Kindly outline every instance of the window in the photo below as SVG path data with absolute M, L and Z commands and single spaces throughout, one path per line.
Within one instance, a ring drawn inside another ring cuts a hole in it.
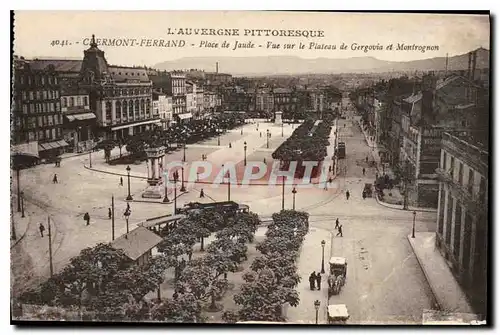
M 23 114 L 28 114 L 28 104 L 23 104 Z
M 24 90 L 22 93 L 22 98 L 23 100 L 27 100 L 27 94 Z
M 467 184 L 468 192 L 471 194 L 473 194 L 474 178 L 474 172 L 473 170 L 469 168 L 468 185 Z
M 134 116 L 134 110 L 133 101 L 129 101 L 128 103 L 129 109 L 129 118 L 133 118 Z
M 463 185 L 463 165 L 461 161 L 459 164 L 458 181 L 460 185 Z
M 47 92 L 48 91 L 44 90 L 43 89 L 42 96 L 44 100 L 47 99 Z
M 450 165 L 449 172 L 452 179 L 454 178 L 454 164 L 455 159 L 452 155 L 452 157 L 450 157 Z
M 107 101 L 109 102 L 106 102 L 106 108 L 105 106 L 106 110 L 106 120 L 110 120 L 112 119 L 111 112 L 111 102 Z
M 36 99 L 39 100 L 41 99 L 41 92 L 40 91 L 36 91 Z
M 34 100 L 34 96 L 33 91 L 30 91 L 29 94 L 29 100 Z
M 52 126 L 54 122 L 53 116 L 51 115 L 49 115 L 48 120 L 48 125 Z
M 38 131 L 38 140 L 44 140 L 45 138 L 44 134 L 45 134 L 43 130 L 39 130 L 41 131 Z
M 32 131 L 28 132 L 28 138 L 30 141 L 34 141 L 36 136 L 35 133 L 36 132 L 30 132 Z
M 56 131 L 56 130 L 54 127 L 52 130 L 52 138 L 55 139 L 57 138 Z
M 84 106 L 88 106 L 89 105 L 88 101 L 88 97 L 85 96 L 83 99 Z
M 43 76 L 41 76 L 41 84 L 44 85 L 45 85 L 45 77 Z
M 45 132 L 46 139 L 51 139 L 51 134 L 50 129 L 46 129 Z
M 74 105 L 74 97 L 70 97 L 69 100 L 68 108 L 69 107 L 73 107 Z

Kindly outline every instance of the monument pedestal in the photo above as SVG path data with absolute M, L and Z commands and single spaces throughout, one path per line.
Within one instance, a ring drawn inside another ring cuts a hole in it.
M 148 185 L 142 195 L 142 198 L 157 199 L 163 199 L 163 189 L 160 182 L 161 172 L 160 170 L 162 166 L 162 160 L 165 154 L 165 147 L 159 147 L 157 148 L 149 148 L 145 150 L 147 157 L 148 176 L 147 183 Z
M 282 113 L 281 111 L 277 111 L 276 113 L 275 111 L 275 124 L 277 125 L 281 125 L 283 123 L 282 120 Z

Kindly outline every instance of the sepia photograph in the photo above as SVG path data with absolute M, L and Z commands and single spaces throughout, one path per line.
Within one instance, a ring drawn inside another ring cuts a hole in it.
M 489 210 L 491 19 L 489 11 L 447 13 L 258 11 L 40 11 L 17 10 L 11 12 L 10 199 L 10 321 L 12 325 L 81 324 L 208 324 L 285 324 L 317 326 L 405 325 L 410 326 L 491 325 L 491 284 Z

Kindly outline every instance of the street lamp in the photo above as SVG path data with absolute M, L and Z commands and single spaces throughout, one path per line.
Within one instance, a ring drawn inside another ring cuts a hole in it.
M 321 274 L 324 274 L 325 273 L 324 262 L 324 251 L 326 243 L 325 240 L 323 240 L 321 241 L 322 251 L 322 261 L 321 270 Z
M 246 154 L 247 148 L 247 143 L 245 140 L 244 145 L 244 166 L 248 165 L 247 164 Z
M 163 203 L 167 203 L 171 201 L 169 200 L 167 192 L 168 192 L 167 185 L 169 181 L 168 174 L 165 176 L 164 177 L 164 185 L 165 195 L 163 201 Z
M 218 129 L 217 134 L 218 132 L 218 143 L 217 141 L 219 147 L 220 145 L 220 141 L 221 129 Z
M 281 130 L 282 130 L 281 136 L 284 137 L 283 127 L 284 125 L 282 122 L 281 126 Z
M 186 160 L 186 143 L 184 143 L 183 148 L 183 162 L 187 161 Z
M 92 154 L 92 149 L 90 149 L 89 152 L 89 168 L 92 168 L 92 159 L 91 152 Z
M 131 214 L 131 212 L 129 208 L 127 208 L 124 213 L 125 218 L 126 222 L 126 229 L 128 235 L 129 232 L 129 218 Z
M 25 218 L 24 202 L 24 193 L 22 190 L 20 194 L 21 198 L 21 210 L 22 214 L 21 217 L 24 218 Z
M 179 172 L 175 171 L 173 176 L 174 178 L 174 215 L 178 214 L 177 213 L 177 191 L 176 184 L 178 180 L 178 173 Z
M 266 130 L 267 144 L 267 149 L 269 149 L 269 140 L 270 134 L 269 129 Z
M 282 210 L 286 209 L 285 208 L 284 202 L 285 194 L 285 179 L 283 176 L 282 183 Z
M 131 170 L 130 166 L 127 166 L 126 170 L 127 172 L 128 188 L 128 195 L 126 199 L 128 201 L 129 201 L 133 200 L 132 195 L 131 197 L 130 186 L 130 170 Z
M 318 324 L 318 314 L 320 306 L 320 304 L 321 304 L 319 300 L 315 300 L 314 302 L 314 306 L 316 313 L 316 324 Z
M 412 234 L 412 238 L 415 238 L 415 223 L 416 211 L 413 211 L 413 219 Z
M 295 210 L 295 196 L 297 192 L 296 188 L 294 186 L 292 190 L 293 198 L 293 210 Z
M 181 177 L 182 180 L 181 187 L 180 191 L 182 192 L 186 192 L 186 189 L 184 183 L 184 166 L 181 167 L 182 177 L 181 175 L 182 179 Z

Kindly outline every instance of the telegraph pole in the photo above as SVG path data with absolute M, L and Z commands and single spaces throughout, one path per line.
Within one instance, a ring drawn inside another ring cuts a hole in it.
M 114 218 L 115 220 L 114 202 L 114 197 L 112 194 L 111 205 L 112 213 L 111 217 L 112 229 L 112 240 L 116 239 L 115 238 L 115 223 Z
M 51 278 L 53 275 L 53 268 L 52 249 L 52 240 L 51 229 L 50 216 L 48 216 L 48 232 L 49 250 L 49 255 L 50 273 Z

